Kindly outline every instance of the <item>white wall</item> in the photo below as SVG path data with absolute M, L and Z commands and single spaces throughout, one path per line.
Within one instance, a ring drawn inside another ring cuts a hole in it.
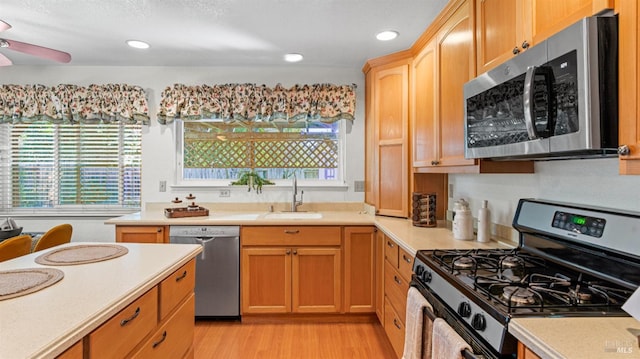
M 253 202 L 268 203 L 289 201 L 290 188 L 269 188 L 259 195 L 254 192 L 247 192 L 246 188 L 231 188 L 231 197 L 219 198 L 219 189 L 171 189 L 175 176 L 175 143 L 173 127 L 157 124 L 156 115 L 161 93 L 166 87 L 176 83 L 191 85 L 233 83 L 254 83 L 275 86 L 278 82 L 287 87 L 297 84 L 327 83 L 342 84 L 356 84 L 356 118 L 346 138 L 345 187 L 334 189 L 303 188 L 305 201 L 312 202 L 363 202 L 365 193 L 353 192 L 353 181 L 364 180 L 364 78 L 360 68 L 330 67 L 308 67 L 298 64 L 284 67 L 127 67 L 53 66 L 48 67 L 22 66 L 0 67 L 0 84 L 40 84 L 50 86 L 64 83 L 80 85 L 115 83 L 126 83 L 143 87 L 148 94 L 151 124 L 143 129 L 142 156 L 142 203 L 169 203 L 172 198 L 183 197 L 188 193 L 196 194 L 198 202 Z M 74 240 L 90 240 L 109 241 L 113 236 L 113 227 L 102 225 L 103 219 L 71 218 L 76 232 L 85 234 L 74 236 Z M 41 219 L 29 224 L 29 230 L 46 226 Z M 167 180 L 167 192 L 159 192 L 159 180 Z M 84 237 L 86 233 L 92 233 L 91 239 Z
M 484 198 L 488 200 L 492 215 L 492 222 L 511 226 L 519 198 L 537 198 L 635 211 L 640 211 L 640 176 L 618 176 L 618 161 L 615 157 L 607 159 L 590 159 L 535 162 L 535 174 L 458 174 L 449 176 L 449 184 L 453 186 L 453 197 L 448 202 L 451 210 L 454 200 L 465 197 L 470 203 L 474 217 Z

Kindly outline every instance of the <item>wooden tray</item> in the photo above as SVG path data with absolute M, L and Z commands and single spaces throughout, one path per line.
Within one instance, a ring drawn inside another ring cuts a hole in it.
M 205 216 L 209 216 L 209 210 L 205 208 L 201 207 L 197 207 L 197 209 L 190 209 L 186 207 L 181 207 L 179 208 L 165 208 L 164 213 L 166 218 L 177 218 L 188 217 Z

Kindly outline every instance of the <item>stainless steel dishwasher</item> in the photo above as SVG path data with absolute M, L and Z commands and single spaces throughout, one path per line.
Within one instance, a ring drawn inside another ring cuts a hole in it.
M 197 257 L 196 264 L 195 309 L 195 317 L 239 317 L 239 295 L 240 291 L 239 284 L 239 267 L 240 251 L 239 226 L 170 226 L 170 243 L 201 244 L 204 251 Z

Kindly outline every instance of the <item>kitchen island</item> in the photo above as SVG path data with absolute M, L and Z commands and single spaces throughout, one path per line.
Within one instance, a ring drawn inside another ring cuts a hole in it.
M 201 250 L 199 245 L 176 245 L 132 244 L 126 243 L 118 244 L 127 248 L 128 253 L 117 258 L 86 264 L 58 266 L 47 266 L 38 264 L 34 261 L 36 257 L 53 250 L 77 245 L 75 242 L 0 263 L 0 271 L 33 268 L 56 268 L 64 273 L 63 279 L 48 287 L 27 295 L 0 301 L 0 358 L 54 358 L 76 344 L 81 346 L 83 342 L 89 342 L 88 337 L 105 323 L 142 297 L 150 297 L 149 293 L 162 292 L 158 287 L 176 271 L 188 265 Z M 120 342 L 127 341 L 126 337 L 111 337 L 113 346 L 118 346 Z M 158 321 L 156 312 L 151 314 L 152 322 Z M 158 300 L 151 300 L 154 309 L 158 304 Z M 188 308 L 189 300 L 185 299 L 181 302 Z M 88 246 L 93 243 L 81 243 Z M 160 325 L 166 320 L 159 320 Z

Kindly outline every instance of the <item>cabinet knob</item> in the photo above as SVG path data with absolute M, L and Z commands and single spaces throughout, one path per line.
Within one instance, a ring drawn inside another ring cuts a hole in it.
M 622 145 L 618 147 L 617 152 L 620 155 L 625 156 L 630 154 L 630 150 L 629 146 L 625 145 Z
M 513 48 L 512 52 L 515 56 L 516 55 L 520 53 L 520 50 L 517 46 Z
M 285 251 L 286 255 L 288 255 L 292 252 L 288 249 Z
M 524 40 L 521 46 L 524 49 L 526 49 L 530 47 L 530 44 L 525 40 Z
M 297 250 L 293 250 L 293 255 L 297 255 Z
M 162 227 L 158 227 L 157 229 L 157 233 L 161 233 L 163 230 L 163 228 Z

